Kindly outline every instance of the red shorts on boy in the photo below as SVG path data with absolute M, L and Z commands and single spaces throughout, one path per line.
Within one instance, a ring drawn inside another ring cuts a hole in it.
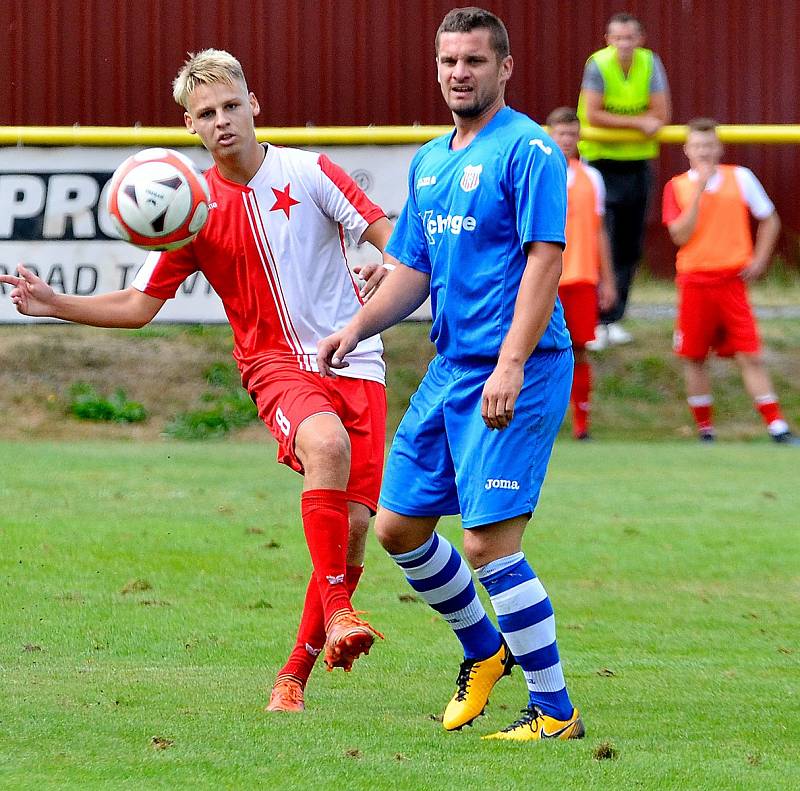
M 566 322 L 574 347 L 583 348 L 589 342 L 595 339 L 595 328 L 598 322 L 598 306 L 597 285 L 589 283 L 575 283 L 558 287 L 558 295 L 563 307 Z
M 737 274 L 721 278 L 709 278 L 677 277 L 679 302 L 674 344 L 675 352 L 680 356 L 696 360 L 704 360 L 712 349 L 721 357 L 730 357 L 739 352 L 754 354 L 760 352 L 760 341 L 754 316 L 744 281 Z
M 259 415 L 278 443 L 278 461 L 299 472 L 303 471 L 302 465 L 295 453 L 295 439 L 298 428 L 307 419 L 317 414 L 332 413 L 339 417 L 350 439 L 351 462 L 347 493 L 349 500 L 363 504 L 375 512 L 381 485 L 385 445 L 386 396 L 384 385 L 379 382 L 342 376 L 323 378 L 319 373 L 302 371 L 293 366 L 279 367 L 272 365 L 260 375 L 249 382 L 249 391 L 258 409 Z

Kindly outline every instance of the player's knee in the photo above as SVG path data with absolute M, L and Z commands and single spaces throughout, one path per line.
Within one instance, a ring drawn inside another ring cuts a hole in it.
M 464 531 L 464 556 L 473 568 L 479 568 L 499 558 L 508 556 L 520 551 L 521 545 L 522 527 L 515 525 L 513 529 L 498 529 L 490 526 L 470 529 Z
M 350 462 L 350 441 L 343 427 L 341 431 L 329 431 L 311 434 L 304 437 L 296 446 L 297 454 L 307 472 L 319 467 L 330 468 L 349 468 Z
M 463 551 L 465 557 L 472 568 L 479 568 L 494 560 L 499 556 L 496 547 L 481 540 L 477 540 L 471 533 L 465 531 Z
M 749 353 L 741 352 L 737 355 L 737 359 L 741 367 L 750 369 L 752 370 L 765 368 L 764 367 L 763 359 L 759 353 Z
M 395 521 L 388 517 L 385 512 L 379 511 L 374 527 L 376 536 L 382 547 L 388 552 L 392 554 L 396 554 L 404 551 L 401 545 L 402 539 L 402 531 L 399 526 Z
M 351 510 L 349 517 L 349 536 L 351 544 L 364 542 L 369 528 L 369 513 L 367 509 L 360 511 L 355 512 Z

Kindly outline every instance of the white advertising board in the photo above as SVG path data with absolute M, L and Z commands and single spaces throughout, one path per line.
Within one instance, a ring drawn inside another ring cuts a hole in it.
M 59 292 L 81 295 L 98 294 L 129 286 L 147 253 L 117 239 L 105 208 L 105 191 L 115 167 L 137 149 L 132 148 L 78 147 L 58 148 L 0 147 L 0 273 L 13 273 L 18 263 L 24 263 Z M 407 195 L 407 169 L 418 146 L 412 145 L 392 146 L 335 146 L 315 148 L 344 168 L 391 219 L 398 215 Z M 213 323 L 226 321 L 220 300 L 200 274 L 187 280 L 177 294 L 159 313 L 155 321 Z M 19 315 L 8 298 L 0 298 L 0 324 L 40 321 Z M 348 249 L 350 265 L 379 260 L 370 244 Z M 201 148 L 179 149 L 205 169 L 211 164 L 208 154 Z M 0 295 L 6 296 L 11 287 L 0 284 Z M 424 307 L 418 317 L 430 316 Z

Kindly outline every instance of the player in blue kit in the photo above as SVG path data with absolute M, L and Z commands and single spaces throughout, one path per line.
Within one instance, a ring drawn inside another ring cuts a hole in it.
M 438 350 L 396 433 L 387 464 L 376 525 L 378 538 L 406 575 L 413 589 L 447 620 L 465 650 L 454 693 L 442 722 L 447 730 L 459 729 L 482 713 L 494 684 L 519 663 L 527 683 L 530 698 L 519 720 L 486 738 L 520 741 L 583 737 L 584 725 L 567 692 L 558 651 L 551 602 L 520 548 L 524 529 L 535 508 L 555 437 L 568 404 L 573 368 L 571 342 L 557 297 L 566 215 L 566 163 L 559 149 L 535 122 L 505 105 L 504 90 L 513 68 L 505 26 L 497 17 L 481 9 L 469 8 L 448 12 L 436 35 L 438 80 L 455 122 L 455 131 L 423 146 L 411 162 L 408 198 L 386 250 L 400 262 L 381 289 L 343 330 L 322 341 L 317 349 L 320 371 L 326 376 L 347 365 L 346 355 L 363 339 L 403 319 L 431 295 L 433 315 L 431 337 Z M 456 549 L 434 530 L 440 516 L 461 513 L 465 554 L 488 593 L 498 619 L 499 633 L 479 601 L 469 568 Z

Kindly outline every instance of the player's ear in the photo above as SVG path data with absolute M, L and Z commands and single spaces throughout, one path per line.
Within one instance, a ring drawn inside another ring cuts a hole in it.
M 513 71 L 513 59 L 511 55 L 506 55 L 503 59 L 501 63 L 501 69 L 500 69 L 502 78 L 507 81 L 510 78 Z
M 192 119 L 189 113 L 185 111 L 184 115 L 184 119 L 185 125 L 191 134 L 197 134 L 194 128 Z
M 260 114 L 260 105 L 254 93 L 250 92 L 248 97 L 252 112 L 252 114 L 254 117 Z

